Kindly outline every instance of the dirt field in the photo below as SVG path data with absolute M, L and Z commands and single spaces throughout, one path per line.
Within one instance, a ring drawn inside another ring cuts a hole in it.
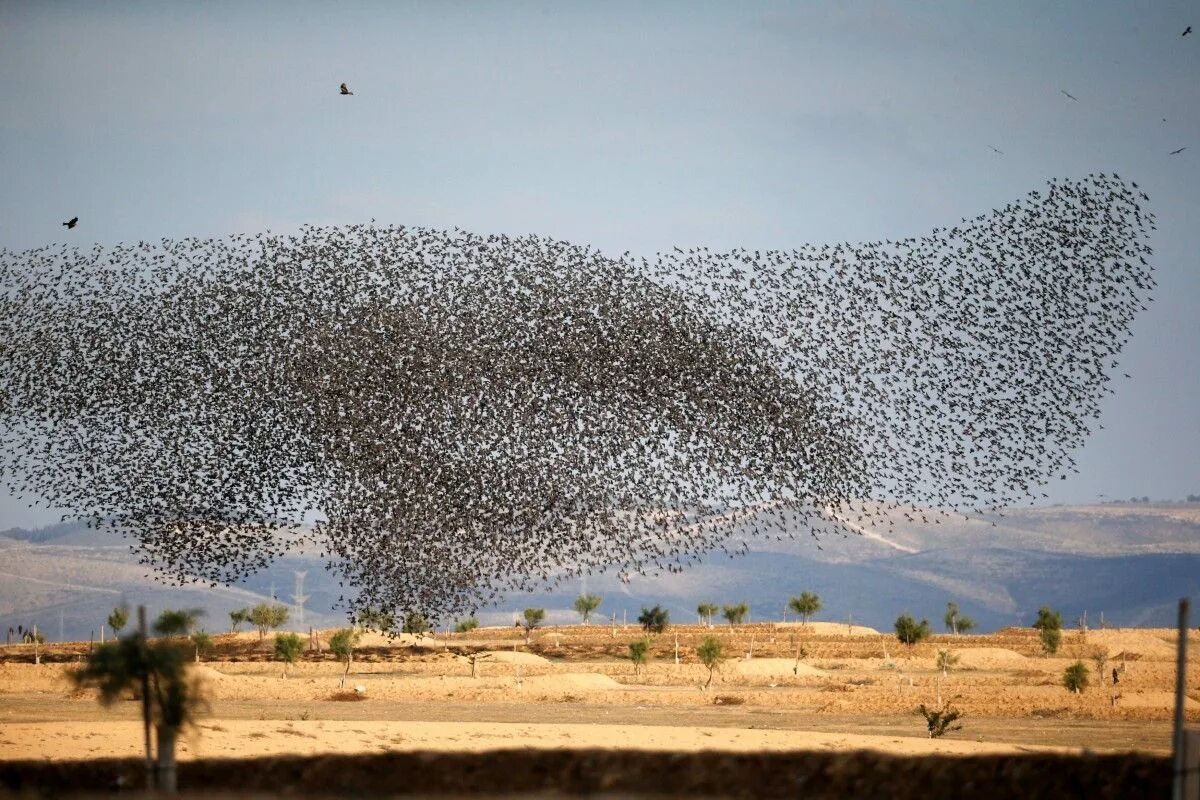
M 1034 631 L 1012 629 L 985 636 L 940 636 L 910 648 L 871 630 L 821 623 L 807 627 L 762 624 L 737 628 L 678 626 L 654 638 L 651 663 L 636 674 L 626 655 L 628 642 L 642 635 L 635 627 L 564 627 L 536 632 L 528 644 L 517 629 L 487 629 L 446 637 L 365 637 L 345 685 L 357 701 L 334 701 L 344 666 L 322 648 L 288 668 L 288 678 L 255 632 L 216 637 L 217 651 L 197 667 L 210 707 L 181 744 L 181 760 L 378 753 L 478 753 L 508 749 L 756 753 L 873 751 L 897 755 L 991 756 L 1136 751 L 1152 755 L 1169 752 L 1175 635 L 1165 630 L 1113 630 L 1066 633 L 1059 655 L 1044 657 Z M 86 643 L 45 648 L 36 666 L 31 645 L 0 648 L 0 762 L 132 758 L 139 755 L 139 705 L 129 700 L 104 710 L 91 692 L 73 690 L 66 673 L 88 650 Z M 940 694 L 966 713 L 962 730 L 931 740 L 915 707 L 935 704 Z M 722 640 L 728 655 L 705 690 L 708 670 L 696 660 L 695 646 L 709 634 Z M 1079 657 L 1090 669 L 1091 686 L 1079 696 L 1061 687 L 1062 670 Z M 1193 669 L 1189 718 L 1200 720 L 1200 669 Z M 939 648 L 951 651 L 959 661 L 944 677 L 935 667 Z M 1104 683 L 1099 680 L 1097 656 L 1104 656 Z

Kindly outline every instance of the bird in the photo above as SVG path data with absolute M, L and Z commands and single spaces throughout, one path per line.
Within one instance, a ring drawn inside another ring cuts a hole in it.
M 994 152 L 1001 155 L 1004 155 L 1003 151 L 1000 150 L 994 146 L 989 145 L 990 149 Z
M 1063 95 L 1064 95 L 1073 101 L 1079 102 L 1077 98 L 1065 90 L 1060 90 Z
M 67 221 L 61 224 L 69 229 L 73 229 L 77 226 L 79 219 L 77 216 Z
M 1152 211 L 1138 186 L 1111 173 L 1051 181 L 982 213 L 904 237 L 719 251 L 680 243 L 661 252 L 611 257 L 587 241 L 377 224 L 313 225 L 299 230 L 0 251 L 0 330 L 4 330 L 4 414 L 0 415 L 0 472 L 20 495 L 122 531 L 155 579 L 174 585 L 234 583 L 286 557 L 297 540 L 322 551 L 351 615 L 401 608 L 444 620 L 522 592 L 608 569 L 627 578 L 679 572 L 714 550 L 739 558 L 759 538 L 852 536 L 958 514 L 977 517 L 1043 496 L 1039 488 L 1076 470 L 1072 457 L 1095 429 L 1138 315 L 1153 301 Z
M 353 95 L 354 93 L 349 90 L 347 83 L 344 82 L 340 84 L 340 95 Z
M 1192 33 L 1192 26 L 1188 25 L 1180 36 L 1185 37 L 1188 35 Z
M 1176 150 L 1170 151 L 1168 155 L 1177 155 L 1183 152 L 1187 149 L 1187 145 Z

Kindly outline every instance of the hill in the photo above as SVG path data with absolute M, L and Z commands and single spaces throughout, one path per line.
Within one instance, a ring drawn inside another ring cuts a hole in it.
M 636 616 L 642 606 L 662 603 L 677 621 L 693 620 L 698 602 L 748 602 L 754 619 L 780 619 L 789 596 L 807 589 L 821 594 L 825 608 L 818 618 L 847 620 L 887 630 L 901 610 L 929 618 L 937 629 L 946 601 L 952 599 L 986 631 L 1007 625 L 1028 625 L 1042 603 L 1059 608 L 1070 623 L 1086 611 L 1095 625 L 1102 613 L 1109 624 L 1170 626 L 1176 598 L 1195 592 L 1200 572 L 1200 504 L 1141 504 L 1033 508 L 969 520 L 926 514 L 927 524 L 895 513 L 882 533 L 770 540 L 747 537 L 750 554 L 734 558 L 716 552 L 683 573 L 636 577 L 626 584 L 609 575 L 591 576 L 585 586 L 606 597 L 600 613 Z M 296 569 L 305 571 L 306 624 L 329 626 L 339 622 L 337 581 L 314 556 L 294 554 L 236 587 L 168 587 L 154 581 L 119 534 L 66 524 L 31 531 L 15 529 L 0 533 L 0 625 L 37 624 L 53 638 L 61 629 L 67 638 L 87 638 L 111 607 L 123 601 L 156 609 L 187 606 L 207 607 L 209 630 L 224 630 L 227 611 L 274 597 L 290 603 Z M 543 594 L 514 594 L 479 615 L 485 622 L 511 622 L 513 612 L 530 605 L 548 608 L 550 622 L 575 621 L 570 602 L 582 587 L 575 582 Z

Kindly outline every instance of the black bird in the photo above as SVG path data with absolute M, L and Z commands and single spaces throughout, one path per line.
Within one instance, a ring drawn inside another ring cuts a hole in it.
M 1187 146 L 1185 146 L 1173 151 L 1170 151 L 1169 155 L 1176 155 L 1181 153 L 1187 149 Z
M 1188 25 L 1186 28 L 1181 35 L 1181 36 L 1185 37 L 1190 34 L 1192 33 L 1192 26 Z
M 344 82 L 340 84 L 340 95 L 353 95 L 354 93 L 349 90 L 347 83 Z
M 78 217 L 74 217 L 69 220 L 61 224 L 69 229 L 75 228 L 78 222 Z
M 549 238 L 354 224 L 203 239 L 143 241 L 104 247 L 0 251 L 0 329 L 4 331 L 4 413 L 0 415 L 0 472 L 16 490 L 83 518 L 118 526 L 163 581 L 229 583 L 271 566 L 298 542 L 318 547 L 343 588 L 350 613 L 404 608 L 444 619 L 499 600 L 504 592 L 557 584 L 603 568 L 625 576 L 675 572 L 714 549 L 742 555 L 747 537 L 853 535 L 956 513 L 981 515 L 1037 498 L 1043 485 L 1076 469 L 1071 457 L 1091 432 L 1135 320 L 1156 288 L 1148 239 L 1155 222 L 1140 190 L 1114 174 L 1056 181 L 991 211 L 911 237 L 770 249 L 673 247 L 653 256 L 608 258 L 594 247 Z M 180 348 L 181 321 L 203 347 Z
M 1065 90 L 1060 90 L 1062 94 L 1063 94 L 1070 99 L 1074 101 L 1078 102 L 1078 98 L 1075 97 Z
M 999 154 L 1004 155 L 1003 151 L 1000 150 L 994 146 L 989 145 L 990 149 L 996 153 Z

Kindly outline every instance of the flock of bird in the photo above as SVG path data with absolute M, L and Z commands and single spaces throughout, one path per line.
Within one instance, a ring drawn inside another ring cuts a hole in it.
M 769 250 L 675 249 L 648 260 L 550 239 L 371 225 L 302 228 L 299 232 L 0 252 L 0 473 L 10 489 L 126 532 L 169 580 L 232 582 L 264 567 L 300 538 L 313 540 L 341 580 L 349 609 L 412 609 L 440 619 L 475 609 L 509 590 L 529 590 L 614 565 L 623 575 L 677 569 L 712 549 L 739 552 L 753 536 L 852 533 L 890 524 L 890 514 L 971 514 L 1033 498 L 1042 484 L 1074 469 L 1071 454 L 1093 427 L 1130 328 L 1154 287 L 1147 240 L 1154 223 L 1139 187 L 1112 174 L 1050 184 L 995 211 L 914 238 Z

